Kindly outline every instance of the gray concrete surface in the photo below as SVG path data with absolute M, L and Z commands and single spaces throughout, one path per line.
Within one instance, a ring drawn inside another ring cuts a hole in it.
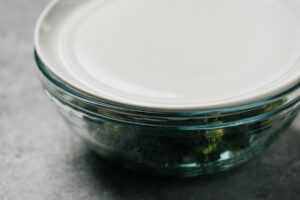
M 266 152 L 244 166 L 225 173 L 197 178 L 189 179 L 174 179 L 151 177 L 126 170 L 105 161 L 89 150 L 81 140 L 73 136 L 59 117 L 55 109 L 42 92 L 33 58 L 32 34 L 35 21 L 48 0 L 0 0 L 0 200 L 85 200 L 113 200 L 126 199 L 130 200 L 181 199 L 199 199 L 203 200 L 214 199 L 232 200 L 237 199 L 264 199 L 271 200 L 300 199 L 300 118 L 298 118 L 288 132 Z

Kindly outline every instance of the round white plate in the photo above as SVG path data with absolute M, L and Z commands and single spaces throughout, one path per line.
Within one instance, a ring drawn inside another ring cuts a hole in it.
M 300 25 L 299 20 L 300 4 L 295 0 L 137 0 L 61 0 L 51 2 L 42 14 L 37 24 L 35 34 L 35 46 L 38 56 L 51 72 L 67 83 L 78 89 L 103 100 L 119 104 L 142 108 L 161 110 L 203 110 L 237 106 L 263 100 L 274 96 L 300 83 L 300 65 L 299 61 L 300 49 Z

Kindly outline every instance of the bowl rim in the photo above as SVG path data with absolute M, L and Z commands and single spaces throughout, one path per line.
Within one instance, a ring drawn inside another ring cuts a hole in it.
M 274 96 L 258 101 L 246 104 L 235 106 L 231 106 L 222 108 L 210 109 L 202 110 L 204 109 L 184 110 L 171 110 L 151 109 L 143 107 L 132 106 L 125 104 L 116 103 L 102 99 L 84 92 L 70 85 L 50 71 L 40 58 L 35 49 L 34 52 L 34 58 L 38 69 L 40 73 L 39 74 L 55 86 L 72 96 L 78 98 L 83 101 L 91 103 L 95 105 L 102 106 L 108 108 L 114 108 L 112 109 L 134 112 L 149 114 L 175 115 L 178 116 L 191 116 L 204 115 L 214 113 L 225 113 L 242 111 L 248 109 L 254 108 L 260 106 L 270 103 L 294 93 L 300 90 L 300 83 Z M 295 98 L 290 101 L 294 102 L 300 102 L 300 95 L 296 94 Z

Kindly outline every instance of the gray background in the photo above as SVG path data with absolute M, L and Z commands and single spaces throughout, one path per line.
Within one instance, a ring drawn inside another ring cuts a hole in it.
M 33 58 L 33 45 L 32 41 L 34 24 L 43 7 L 47 4 L 48 0 L 0 0 L 0 200 L 55 200 L 62 199 L 66 200 L 97 199 L 109 200 L 122 199 L 134 200 L 159 199 L 222 199 L 226 200 L 241 199 L 300 199 L 300 118 L 298 118 L 288 132 L 265 153 L 243 166 L 228 172 L 198 178 L 188 179 L 161 178 L 144 175 L 129 171 L 107 162 L 89 150 L 83 142 L 69 131 L 58 115 L 54 107 L 43 93 L 37 75 L 37 71 Z

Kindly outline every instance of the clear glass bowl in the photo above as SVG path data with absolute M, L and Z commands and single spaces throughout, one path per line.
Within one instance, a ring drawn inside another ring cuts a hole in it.
M 71 129 L 85 140 L 89 146 L 103 157 L 116 162 L 128 168 L 164 175 L 184 177 L 190 177 L 204 174 L 208 174 L 230 169 L 247 161 L 267 148 L 279 135 L 285 131 L 296 117 L 300 109 L 300 84 L 273 98 L 247 105 L 216 110 L 185 112 L 163 112 L 142 110 L 116 105 L 101 101 L 73 88 L 61 80 L 49 71 L 35 53 L 36 61 L 40 69 L 42 82 L 47 95 L 56 105 L 59 111 Z

